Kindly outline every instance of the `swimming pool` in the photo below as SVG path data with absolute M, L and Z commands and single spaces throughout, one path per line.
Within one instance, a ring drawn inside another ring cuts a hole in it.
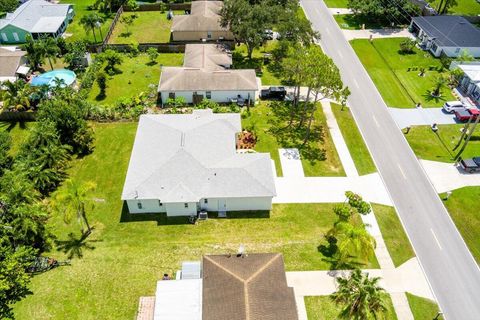
M 32 86 L 36 86 L 47 85 L 51 87 L 55 87 L 58 83 L 54 80 L 56 79 L 64 80 L 62 86 L 69 86 L 74 83 L 76 79 L 76 75 L 73 71 L 65 69 L 59 69 L 57 70 L 53 70 L 42 74 L 33 78 L 30 83 Z

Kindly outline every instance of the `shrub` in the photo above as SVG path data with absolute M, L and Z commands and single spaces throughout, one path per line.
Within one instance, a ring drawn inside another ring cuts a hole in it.
M 96 76 L 96 80 L 98 85 L 100 89 L 101 95 L 105 95 L 105 91 L 107 87 L 107 76 L 104 71 L 99 71 Z
M 413 53 L 416 43 L 416 41 L 408 38 L 406 39 L 400 43 L 400 52 L 405 53 Z
M 158 50 L 152 47 L 150 47 L 146 52 L 150 60 L 151 65 L 152 64 L 155 64 L 158 56 L 159 55 Z

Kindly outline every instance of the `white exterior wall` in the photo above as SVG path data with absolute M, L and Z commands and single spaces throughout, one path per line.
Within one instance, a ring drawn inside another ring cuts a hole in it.
M 228 103 L 231 98 L 235 98 L 239 95 L 246 100 L 250 96 L 251 101 L 255 102 L 256 91 L 252 90 L 253 91 L 211 91 L 211 100 L 218 103 Z M 175 97 L 183 97 L 188 104 L 193 104 L 193 91 L 175 91 Z M 163 91 L 165 92 L 161 92 L 162 103 L 165 104 L 169 97 L 169 92 Z M 197 94 L 202 95 L 206 98 L 206 91 L 196 91 Z
M 167 216 L 185 216 L 196 215 L 197 213 L 197 203 L 195 202 L 191 202 L 189 203 L 188 204 L 188 208 L 185 208 L 185 203 L 167 203 L 163 205 L 166 206 Z
M 166 212 L 166 207 L 164 203 L 161 207 L 159 201 L 156 199 L 143 199 L 141 200 L 126 200 L 128 208 L 130 213 L 157 213 Z M 139 209 L 138 204 L 139 203 L 141 203 L 143 209 Z
M 478 58 L 480 57 L 480 47 L 461 47 L 459 51 L 457 52 L 458 47 L 441 47 L 441 48 L 445 54 L 449 57 L 457 57 L 460 53 L 461 55 L 462 50 L 468 50 L 469 54 L 471 54 L 473 57 Z M 439 56 L 441 52 L 441 50 L 438 55 Z
M 226 211 L 248 211 L 271 210 L 272 206 L 272 197 L 252 197 L 250 198 L 226 198 L 222 199 L 216 198 L 207 198 L 208 202 L 206 205 L 204 199 L 201 199 L 200 205 L 201 209 L 209 211 L 219 211 L 219 200 L 222 204 L 224 200 L 226 204 Z

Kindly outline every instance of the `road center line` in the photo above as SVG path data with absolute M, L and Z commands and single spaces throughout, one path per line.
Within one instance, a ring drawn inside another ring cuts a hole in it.
M 397 164 L 398 167 L 404 179 L 408 179 L 407 178 L 401 166 L 399 165 L 401 164 Z
M 437 244 L 441 251 L 442 249 L 442 248 L 438 239 L 432 228 L 430 229 L 432 234 L 434 238 L 437 243 Z
M 360 89 L 359 85 L 355 78 L 353 78 L 353 82 L 355 86 L 359 89 Z
M 375 115 L 372 115 L 372 117 L 376 125 L 376 126 L 380 128 L 380 127 L 379 123 L 376 118 Z
M 338 50 L 337 53 L 339 56 L 339 57 L 343 59 L 343 56 L 340 50 Z

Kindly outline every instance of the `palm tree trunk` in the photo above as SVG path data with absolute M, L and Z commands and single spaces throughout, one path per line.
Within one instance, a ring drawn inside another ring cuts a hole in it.
M 87 231 L 83 234 L 87 236 L 91 234 L 92 230 L 87 218 L 85 211 L 85 208 L 83 203 L 82 202 L 80 212 L 81 210 L 81 215 L 82 219 L 85 224 L 87 228 Z M 83 233 L 83 230 L 82 231 Z
M 49 56 L 47 57 L 51 68 L 52 71 L 53 69 L 53 65 L 51 59 L 51 57 Z
M 96 44 L 97 43 L 95 31 L 95 27 L 92 27 L 92 31 L 94 36 L 94 40 Z

